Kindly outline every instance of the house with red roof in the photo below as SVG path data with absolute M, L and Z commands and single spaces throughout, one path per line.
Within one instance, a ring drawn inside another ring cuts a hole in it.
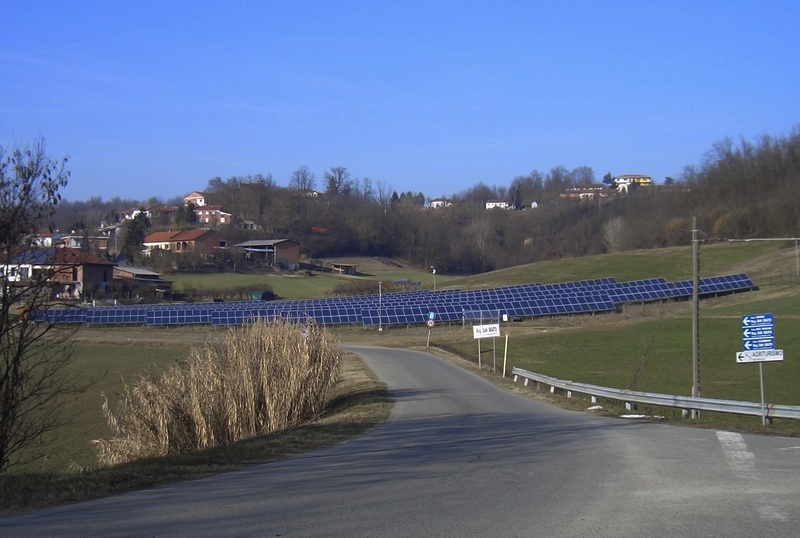
M 182 231 L 169 231 L 155 232 L 147 236 L 143 241 L 144 254 L 148 256 L 155 250 L 164 250 L 179 253 L 189 252 L 204 255 L 208 255 L 217 250 L 227 248 L 227 242 L 222 235 L 214 230 L 202 229 L 193 229 Z
M 11 285 L 22 287 L 32 285 L 39 281 L 47 281 L 51 283 L 54 297 L 73 299 L 94 297 L 97 292 L 108 292 L 113 282 L 114 268 L 117 264 L 74 248 L 24 248 L 13 252 L 0 266 L 5 281 Z

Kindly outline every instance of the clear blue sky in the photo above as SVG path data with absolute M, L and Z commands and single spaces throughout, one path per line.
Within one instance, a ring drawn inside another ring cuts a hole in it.
M 65 2 L 31 0 L 0 5 L 3 27 L 0 42 L 0 144 L 6 148 L 44 138 L 51 156 L 70 156 L 71 180 L 63 193 L 67 199 L 177 197 L 204 188 L 211 177 L 270 173 L 281 186 L 300 165 L 309 165 L 323 189 L 322 173 L 331 166 L 345 165 L 355 178 L 367 177 L 400 192 L 422 192 L 429 198 L 457 193 L 479 183 L 508 186 L 515 176 L 558 167 L 592 166 L 599 181 L 606 174 L 646 173 L 659 182 L 700 161 L 713 144 L 725 138 L 754 140 L 762 135 L 784 136 L 800 123 L 800 1 L 630 1 L 569 2 L 303 1 L 205 2 L 201 1 Z

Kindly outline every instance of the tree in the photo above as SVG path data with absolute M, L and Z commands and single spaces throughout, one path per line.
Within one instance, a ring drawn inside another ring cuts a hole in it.
M 560 194 L 564 192 L 567 189 L 573 186 L 572 178 L 568 170 L 563 166 L 560 165 L 553 168 L 547 176 L 544 183 L 544 194 L 547 199 L 552 200 L 558 199 Z
M 518 182 L 512 189 L 512 198 L 511 202 L 514 209 L 519 210 L 523 208 L 522 190 L 521 186 Z
M 338 166 L 336 167 L 331 167 L 329 171 L 324 174 L 326 182 L 326 193 L 332 195 L 349 195 L 353 188 L 353 186 L 350 174 L 346 167 L 342 166 Z
M 66 422 L 64 411 L 65 399 L 83 389 L 76 384 L 69 367 L 74 355 L 69 339 L 71 332 L 58 325 L 40 320 L 34 321 L 31 314 L 52 304 L 52 276 L 43 271 L 25 275 L 13 274 L 10 264 L 28 255 L 36 229 L 50 225 L 61 197 L 58 191 L 67 184 L 69 173 L 65 169 L 67 160 L 57 161 L 46 156 L 44 141 L 39 141 L 29 149 L 17 149 L 7 155 L 5 149 L 0 146 L 0 245 L 3 266 L 0 272 L 0 399 L 0 473 L 15 465 L 32 461 L 43 455 L 45 435 Z
M 573 185 L 592 185 L 595 181 L 594 172 L 592 168 L 588 166 L 581 166 L 572 170 L 569 174 L 571 180 Z
M 624 237 L 625 225 L 624 221 L 622 217 L 617 216 L 612 218 L 604 223 L 602 229 L 603 241 L 606 247 L 608 253 L 613 253 L 622 251 Z
M 149 220 L 143 210 L 137 214 L 132 220 L 128 222 L 121 252 L 128 262 L 133 263 L 138 260 L 142 250 L 146 233 L 150 226 Z
M 314 174 L 306 165 L 301 166 L 291 174 L 288 186 L 292 189 L 300 191 L 311 191 L 315 189 L 316 183 Z

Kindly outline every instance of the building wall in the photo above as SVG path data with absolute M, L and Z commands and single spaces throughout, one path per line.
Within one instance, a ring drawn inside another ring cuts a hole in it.
M 299 269 L 300 246 L 292 242 L 286 242 L 284 243 L 279 243 L 276 247 L 276 262 L 290 270 L 295 270 Z

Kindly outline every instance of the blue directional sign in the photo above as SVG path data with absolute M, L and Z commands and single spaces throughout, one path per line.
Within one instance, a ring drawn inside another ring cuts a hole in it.
M 758 339 L 745 339 L 743 345 L 744 349 L 748 351 L 753 350 L 775 349 L 775 342 L 774 338 L 760 338 Z
M 768 314 L 764 314 L 746 315 L 742 317 L 742 324 L 743 328 L 751 327 L 756 326 L 770 326 L 774 325 L 773 314 L 769 313 Z
M 743 346 L 745 351 L 764 350 L 770 350 L 775 349 L 774 321 L 773 314 L 760 314 L 746 315 L 742 317 L 742 324 Z
M 435 320 L 436 316 L 436 312 L 432 311 L 431 310 L 428 314 L 428 319 L 431 320 Z
M 755 338 L 774 338 L 774 328 L 771 324 L 766 326 L 761 326 L 747 327 L 742 329 L 743 337 L 744 339 Z

